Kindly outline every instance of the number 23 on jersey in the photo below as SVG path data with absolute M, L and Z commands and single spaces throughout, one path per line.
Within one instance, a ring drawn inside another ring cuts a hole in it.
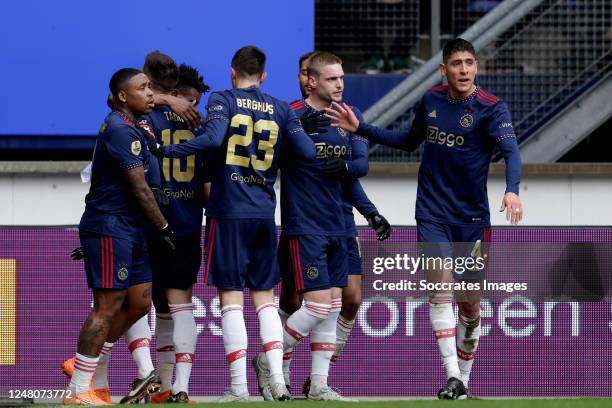
M 244 135 L 236 133 L 231 136 L 228 141 L 226 160 L 226 164 L 247 167 L 252 166 L 255 170 L 264 171 L 268 170 L 272 164 L 274 156 L 274 147 L 277 141 L 279 129 L 278 124 L 272 120 L 260 119 L 255 122 L 251 116 L 243 114 L 236 114 L 232 119 L 230 125 L 233 128 L 238 128 L 242 125 L 246 127 L 246 131 Z M 256 153 L 249 156 L 244 156 L 236 153 L 236 146 L 242 146 L 246 147 L 250 146 L 253 141 L 253 134 L 260 135 L 265 131 L 269 131 L 269 136 L 268 140 L 262 139 L 258 136 L 255 141 L 258 141 L 257 150 L 264 152 L 264 156 L 263 160 L 258 158 Z

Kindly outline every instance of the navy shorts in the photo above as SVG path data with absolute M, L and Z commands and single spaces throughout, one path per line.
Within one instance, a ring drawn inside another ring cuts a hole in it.
M 124 290 L 134 285 L 151 282 L 152 276 L 145 240 L 137 241 L 101 235 L 80 230 L 79 236 L 84 255 L 84 261 L 88 286 L 92 289 L 113 289 Z
M 334 287 L 346 287 L 348 278 L 348 265 L 346 243 L 345 237 L 333 237 L 318 235 L 303 235 L 289 236 L 281 235 L 279 246 L 279 262 L 285 284 L 291 283 L 297 292 L 301 293 L 311 291 L 328 289 Z
M 224 290 L 233 290 L 240 291 L 246 288 L 257 290 L 269 290 L 279 283 L 280 277 L 276 255 L 277 251 L 276 242 L 276 227 L 273 219 L 257 219 L 253 220 L 239 219 L 218 219 L 209 217 L 206 224 L 205 249 L 207 256 L 205 267 L 205 280 L 208 284 Z
M 491 228 L 483 226 L 460 226 L 444 224 L 431 221 L 417 220 L 417 240 L 420 244 L 420 252 L 427 257 L 452 258 L 456 260 L 458 258 L 483 257 L 485 266 L 486 267 L 489 245 L 491 238 Z M 463 280 L 480 280 L 483 276 L 486 269 L 469 269 L 458 267 L 456 263 L 454 274 L 456 279 Z
M 361 258 L 361 250 L 359 238 L 357 236 L 345 237 L 348 255 L 348 275 L 362 275 Z
M 153 301 L 157 311 L 163 313 L 169 313 L 165 290 L 169 288 L 174 289 L 186 290 L 196 283 L 202 259 L 201 238 L 199 233 L 192 235 L 181 235 L 177 236 L 177 248 L 175 252 L 171 251 L 166 243 L 158 236 L 147 237 L 147 242 L 153 277 Z

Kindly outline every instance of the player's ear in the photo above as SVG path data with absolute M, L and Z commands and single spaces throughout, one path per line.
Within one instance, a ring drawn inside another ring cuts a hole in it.
M 317 87 L 317 80 L 314 76 L 310 75 L 308 75 L 307 82 L 307 87 L 311 90 Z
M 120 89 L 117 94 L 117 96 L 119 100 L 120 103 L 126 103 L 127 99 L 127 93 L 125 90 L 121 89 Z
M 439 65 L 439 70 L 442 76 L 446 76 L 446 68 L 445 64 L 441 63 Z
M 261 84 L 266 80 L 267 76 L 267 72 L 264 71 L 261 75 L 260 78 L 260 84 Z
M 236 87 L 237 75 L 237 74 L 234 68 L 232 66 L 231 71 L 231 79 L 232 87 Z

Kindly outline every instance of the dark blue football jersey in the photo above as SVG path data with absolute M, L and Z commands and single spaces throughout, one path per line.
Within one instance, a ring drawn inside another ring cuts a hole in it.
M 123 171 L 142 166 L 147 172 L 149 155 L 144 138 L 131 121 L 123 114 L 119 112 L 112 112 L 105 119 L 97 137 L 92 163 L 91 186 L 85 199 L 86 207 L 78 228 L 86 231 L 119 238 L 138 240 L 142 238 L 142 217 L 140 207 L 125 176 Z
M 367 143 L 363 139 L 357 140 L 356 136 L 341 129 L 329 126 L 326 133 L 311 135 L 316 147 L 316 161 L 306 162 L 298 160 L 289 160 L 283 163 L 281 174 L 281 222 L 284 233 L 291 235 L 315 235 L 342 236 L 346 235 L 344 208 L 344 195 L 341 179 L 325 176 L 323 170 L 327 161 L 334 158 L 341 158 L 347 161 L 349 174 L 347 177 L 360 177 L 367 173 Z M 310 107 L 301 100 L 291 102 L 290 107 L 295 111 L 297 116 L 303 115 Z M 354 146 L 365 150 L 365 160 L 351 162 L 352 150 Z M 363 120 L 359 111 L 354 108 L 359 119 Z
M 159 206 L 175 234 L 180 235 L 200 234 L 202 225 L 204 198 L 203 183 L 204 162 L 201 154 L 195 154 L 180 158 L 163 158 L 156 161 L 159 178 L 158 184 L 169 197 L 169 206 Z M 188 124 L 178 115 L 165 105 L 160 105 L 144 117 L 150 124 L 158 142 L 168 146 L 191 140 L 195 137 Z M 149 184 L 155 184 L 156 179 L 148 178 Z M 148 172 L 153 175 L 155 171 Z M 153 167 L 153 160 L 150 166 Z
M 464 226 L 490 226 L 490 217 L 487 190 L 488 171 L 494 148 L 499 148 L 506 162 L 506 191 L 518 194 L 520 179 L 520 156 L 509 110 L 504 102 L 478 87 L 472 94 L 461 100 L 450 99 L 447 86 L 439 86 L 433 88 L 424 95 L 418 108 L 410 131 L 400 130 L 387 130 L 361 123 L 357 132 L 371 141 L 409 151 L 413 150 L 425 141 L 424 149 L 418 177 L 418 186 L 415 219 L 420 220 L 429 220 L 444 224 Z
M 257 87 L 226 90 L 211 94 L 207 107 L 207 114 L 203 130 L 197 137 L 192 140 L 165 148 L 165 156 L 178 157 L 205 149 L 215 149 L 206 165 L 210 167 L 212 185 L 206 211 L 207 216 L 230 219 L 273 219 L 276 205 L 276 198 L 274 187 L 281 156 L 287 154 L 305 161 L 314 160 L 315 154 L 315 147 L 311 139 L 305 133 L 298 119 L 286 103 L 264 93 Z

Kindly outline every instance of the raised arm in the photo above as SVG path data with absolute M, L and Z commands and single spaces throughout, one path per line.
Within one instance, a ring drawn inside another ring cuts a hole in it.
M 333 102 L 333 108 L 326 109 L 327 117 L 333 120 L 332 126 L 339 127 L 345 130 L 359 135 L 367 139 L 371 142 L 407 151 L 413 151 L 422 143 L 425 138 L 425 118 L 423 114 L 423 110 L 420 104 L 416 113 L 410 130 L 401 129 L 395 130 L 384 129 L 371 125 L 359 120 L 350 107 L 344 103 L 340 104 Z
M 294 110 L 289 109 L 287 119 L 285 123 L 284 131 L 285 137 L 286 137 L 291 151 L 293 155 L 304 160 L 309 161 L 315 160 L 316 154 L 316 149 L 313 141 L 305 132 L 299 120 L 293 111 Z
M 369 152 L 369 145 L 368 140 L 360 136 L 353 134 L 351 137 L 351 159 L 347 164 L 347 176 L 353 178 L 358 178 L 366 176 L 369 170 L 369 164 L 368 160 Z M 355 108 L 353 111 L 360 122 L 363 122 L 363 117 L 360 111 Z
M 197 133 L 195 138 L 185 142 L 168 146 L 163 149 L 163 157 L 183 157 L 191 155 L 206 149 L 219 147 L 223 142 L 229 126 L 229 104 L 226 98 L 222 95 L 218 93 L 212 93 L 208 101 L 207 110 L 208 114 L 205 120 L 203 130 Z
M 184 99 L 166 94 L 156 94 L 153 96 L 155 105 L 167 105 L 187 122 L 192 129 L 197 129 L 201 127 L 202 118 L 200 112 L 190 103 Z

